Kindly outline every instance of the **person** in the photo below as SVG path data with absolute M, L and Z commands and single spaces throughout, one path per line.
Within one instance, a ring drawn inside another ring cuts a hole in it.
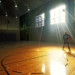
M 69 52 L 70 50 L 71 52 L 70 47 L 69 41 L 72 42 L 72 40 L 71 36 L 66 33 L 68 32 L 65 32 L 64 36 L 63 34 L 63 51 L 64 49 L 65 44 L 68 46 L 69 50 Z

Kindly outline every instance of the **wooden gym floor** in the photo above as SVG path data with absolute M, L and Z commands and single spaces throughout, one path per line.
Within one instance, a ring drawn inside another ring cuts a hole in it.
M 35 43 L 19 42 L 17 43 L 11 43 L 13 44 L 7 43 L 9 44 L 5 43 L 0 44 L 0 64 L 1 62 L 0 67 L 0 75 L 75 75 L 75 48 L 74 44 L 72 47 L 71 45 L 71 51 L 70 53 L 66 46 L 65 51 L 62 50 L 62 46 L 56 45 L 43 44 L 39 45 L 36 43 Z

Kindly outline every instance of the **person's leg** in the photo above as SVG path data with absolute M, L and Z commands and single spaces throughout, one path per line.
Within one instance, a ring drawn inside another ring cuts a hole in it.
M 69 42 L 67 43 L 69 50 L 70 52 L 70 46 Z
M 64 49 L 65 43 L 63 43 L 63 51 Z

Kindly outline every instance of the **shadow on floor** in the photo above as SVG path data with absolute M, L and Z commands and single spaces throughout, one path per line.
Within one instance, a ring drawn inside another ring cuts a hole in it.
M 71 52 L 66 52 L 66 50 L 64 50 L 66 55 L 70 57 L 75 57 L 75 53 L 73 53 L 70 51 Z

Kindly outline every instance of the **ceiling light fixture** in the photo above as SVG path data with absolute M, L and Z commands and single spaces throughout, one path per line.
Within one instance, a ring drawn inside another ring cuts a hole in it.
M 18 7 L 16 3 L 15 6 L 16 9 Z
M 16 16 L 16 20 L 18 17 L 19 16 Z
M 1 0 L 0 0 L 0 4 L 1 2 Z
M 28 10 L 29 11 L 30 11 L 29 7 Z
M 6 16 L 7 17 L 8 17 L 7 13 Z

